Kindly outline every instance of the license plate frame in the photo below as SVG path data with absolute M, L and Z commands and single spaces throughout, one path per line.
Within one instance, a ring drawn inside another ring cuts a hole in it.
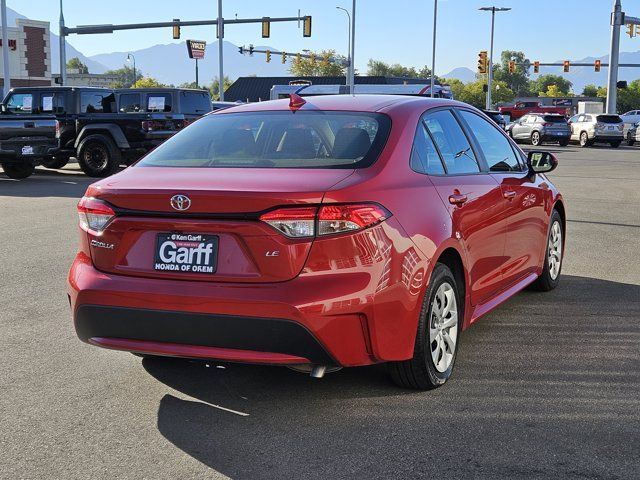
M 26 145 L 21 147 L 21 154 L 26 156 L 27 155 L 33 155 L 35 154 L 34 149 L 34 147 L 30 145 Z
M 217 261 L 219 246 L 219 239 L 218 235 L 193 233 L 162 232 L 156 234 L 154 249 L 153 271 L 181 274 L 213 275 L 217 270 Z

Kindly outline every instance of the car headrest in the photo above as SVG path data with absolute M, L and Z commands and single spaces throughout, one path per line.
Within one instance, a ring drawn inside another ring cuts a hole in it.
M 371 147 L 371 141 L 368 133 L 364 129 L 358 128 L 341 128 L 336 134 L 332 153 L 332 157 L 340 159 L 355 159 L 365 156 Z
M 311 130 L 307 128 L 292 128 L 286 130 L 278 150 L 281 154 L 298 158 L 314 158 L 316 155 L 316 150 Z
M 249 152 L 255 146 L 255 142 L 253 134 L 250 130 L 242 129 L 232 129 L 225 132 L 216 143 L 215 153 L 219 155 L 228 155 L 236 153 Z

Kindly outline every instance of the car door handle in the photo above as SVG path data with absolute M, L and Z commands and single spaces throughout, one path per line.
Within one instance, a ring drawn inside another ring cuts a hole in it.
M 449 202 L 450 204 L 460 206 L 464 204 L 468 199 L 467 195 L 459 193 L 454 193 L 449 196 Z
M 503 197 L 509 200 L 511 200 L 516 196 L 516 192 L 511 190 L 507 190 L 503 192 Z

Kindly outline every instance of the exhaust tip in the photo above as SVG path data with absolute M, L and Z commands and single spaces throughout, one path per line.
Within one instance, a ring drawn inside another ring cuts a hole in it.
M 322 365 L 314 365 L 309 375 L 313 378 L 319 378 L 317 379 L 323 378 L 326 372 L 326 366 Z

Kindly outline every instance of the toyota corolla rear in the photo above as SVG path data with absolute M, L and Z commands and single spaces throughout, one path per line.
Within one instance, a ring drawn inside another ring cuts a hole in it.
M 82 340 L 102 347 L 150 354 L 286 365 L 360 366 L 383 360 L 376 350 L 373 322 L 376 294 L 399 280 L 390 278 L 396 238 L 403 235 L 391 212 L 372 197 L 359 197 L 347 202 L 327 202 L 326 193 L 340 189 L 354 173 L 373 164 L 383 152 L 391 129 L 391 119 L 382 113 L 369 112 L 304 110 L 229 111 L 201 118 L 126 171 L 91 185 L 78 205 L 80 228 L 80 248 L 69 275 L 69 289 L 76 330 Z

